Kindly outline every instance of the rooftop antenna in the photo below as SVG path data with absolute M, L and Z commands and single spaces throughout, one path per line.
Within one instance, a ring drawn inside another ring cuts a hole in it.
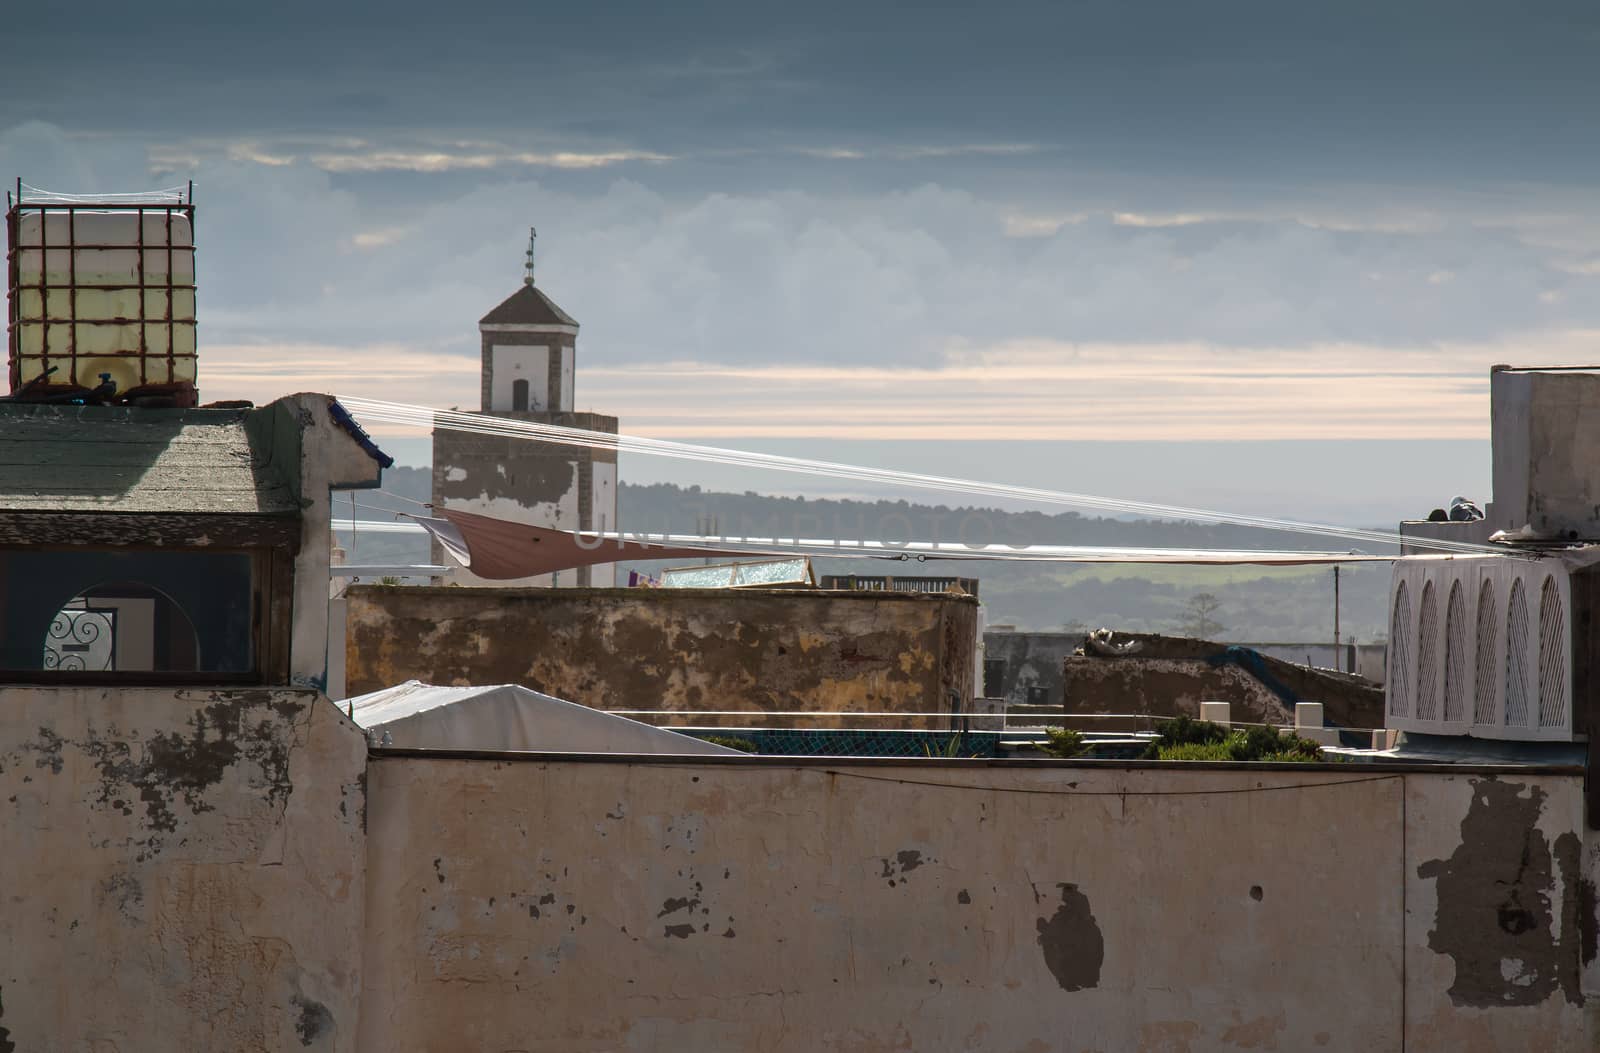
M 532 287 L 535 283 L 535 244 L 537 233 L 535 227 L 530 227 L 528 247 L 526 252 L 525 273 L 524 284 Z

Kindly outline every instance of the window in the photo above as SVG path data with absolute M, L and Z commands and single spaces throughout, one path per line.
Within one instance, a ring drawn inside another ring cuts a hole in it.
M 250 680 L 259 674 L 264 602 L 257 587 L 256 558 L 251 552 L 164 550 L 29 549 L 0 550 L 0 673 L 13 680 L 40 673 L 76 678 L 161 680 L 165 673 L 176 679 Z
M 137 582 L 115 582 L 97 586 L 71 599 L 52 619 L 45 644 L 44 668 L 68 671 L 171 672 L 197 672 L 201 668 L 198 637 L 189 617 L 182 607 L 162 591 Z
M 529 399 L 530 385 L 528 379 L 516 379 L 512 385 L 512 411 L 527 411 L 529 407 Z
M 983 688 L 984 696 L 988 698 L 1004 698 L 1004 676 L 1006 663 L 1004 659 L 985 659 L 983 669 Z

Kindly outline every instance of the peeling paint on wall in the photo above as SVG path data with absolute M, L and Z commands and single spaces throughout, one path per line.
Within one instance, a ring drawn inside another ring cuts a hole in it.
M 0 1053 L 15 1053 L 16 1047 L 15 1043 L 10 1040 L 10 1031 L 4 1026 L 0 1024 Z M 3 989 L 0 989 L 0 1019 L 4 1019 Z
M 1038 943 L 1042 950 L 1045 964 L 1061 988 L 1067 991 L 1078 991 L 1098 986 L 1105 952 L 1103 935 L 1090 909 L 1089 901 L 1076 884 L 1058 882 L 1062 903 L 1050 918 L 1037 920 Z
M 333 705 L 313 691 L 286 689 L 63 688 L 9 687 L 0 689 L 0 824 L 8 841 L 24 830 L 28 850 L 0 854 L 0 886 L 7 890 L 0 925 L 5 1000 L 0 1050 L 306 1049 L 352 1052 L 358 996 L 364 893 L 364 736 Z
M 1453 960 L 1456 976 L 1448 992 L 1454 1005 L 1481 1008 L 1537 1005 L 1559 991 L 1571 1005 L 1583 1004 L 1579 986 L 1581 882 L 1578 871 L 1580 844 L 1576 833 L 1559 834 L 1553 847 L 1538 825 L 1546 797 L 1543 788 L 1489 778 L 1473 780 L 1471 805 L 1460 826 L 1461 841 L 1449 859 L 1434 859 L 1418 866 L 1418 877 L 1436 880 L 1438 907 L 1427 946 Z M 1562 884 L 1559 913 L 1552 908 L 1558 861 Z
M 324 1038 L 330 1038 L 336 1030 L 334 1018 L 330 1010 L 324 1004 L 297 994 L 292 1000 L 296 1011 L 295 1030 L 302 1046 L 311 1047 Z
M 186 719 L 183 731 L 161 731 L 145 736 L 110 725 L 85 738 L 66 738 L 47 726 L 39 727 L 34 738 L 24 742 L 9 756 L 13 763 L 23 755 L 33 754 L 36 768 L 59 776 L 63 771 L 63 750 L 71 749 L 91 759 L 98 778 L 96 805 L 131 818 L 139 805 L 144 815 L 137 825 L 139 835 L 128 840 L 152 855 L 161 851 L 166 836 L 177 831 L 180 809 L 192 813 L 212 810 L 206 795 L 243 762 L 255 771 L 251 781 L 272 805 L 282 805 L 290 795 L 289 756 L 298 723 L 304 723 L 303 707 L 276 699 L 268 690 L 243 690 L 234 692 L 215 692 Z
M 1407 923 L 1405 877 L 1431 856 L 1451 856 L 1468 803 L 1470 772 L 1380 775 L 1347 770 L 1205 770 L 1175 765 L 1143 767 L 928 762 L 887 772 L 868 760 L 779 763 L 738 758 L 727 763 L 452 759 L 387 755 L 374 758 L 371 851 L 385 862 L 371 869 L 361 1045 L 388 1053 L 460 1048 L 582 1053 L 671 1049 L 856 1050 L 1391 1050 L 1419 1052 L 1506 1049 L 1591 1053 L 1592 1013 L 1559 997 L 1491 1012 L 1452 1003 L 1450 962 L 1427 949 L 1428 924 Z M 1518 793 L 1542 792 L 1550 871 L 1559 890 L 1566 834 L 1581 838 L 1581 775 L 1527 775 Z M 1498 880 L 1498 866 L 1461 859 L 1459 881 Z M 1433 885 L 1411 877 L 1412 910 Z M 1552 916 L 1568 909 L 1550 892 Z

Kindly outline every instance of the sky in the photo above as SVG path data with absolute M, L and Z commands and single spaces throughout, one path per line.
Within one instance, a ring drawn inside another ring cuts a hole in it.
M 500 3 L 350 5 L 167 3 L 156 18 L 90 0 L 13 20 L 0 76 L 0 177 L 62 192 L 124 191 L 196 183 L 202 397 L 257 399 L 308 389 L 467 409 L 477 403 L 478 317 L 518 287 L 529 225 L 538 226 L 538 284 L 580 322 L 578 400 L 637 434 L 1209 507 L 1373 521 L 1423 513 L 1458 492 L 1488 497 L 1488 366 L 1595 362 L 1600 339 L 1600 8 L 1591 3 L 994 3 L 990 4 Z M 678 462 L 625 463 L 629 478 L 793 490 L 792 480 L 713 476 Z M 386 434 L 405 463 L 426 460 L 425 440 Z

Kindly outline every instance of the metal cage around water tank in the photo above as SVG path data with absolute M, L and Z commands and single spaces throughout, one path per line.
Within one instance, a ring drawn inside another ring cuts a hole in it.
M 194 210 L 190 190 L 141 195 L 69 196 L 38 191 L 18 183 L 15 195 L 7 195 L 9 376 L 12 393 L 31 398 L 70 397 L 74 391 L 100 391 L 103 401 L 152 397 L 180 406 L 195 405 L 197 375 Z

